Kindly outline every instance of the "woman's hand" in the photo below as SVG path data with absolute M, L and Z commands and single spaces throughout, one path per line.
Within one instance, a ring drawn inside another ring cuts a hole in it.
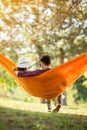
M 18 68 L 15 66 L 13 66 L 12 69 L 15 73 L 17 76 L 18 74 Z

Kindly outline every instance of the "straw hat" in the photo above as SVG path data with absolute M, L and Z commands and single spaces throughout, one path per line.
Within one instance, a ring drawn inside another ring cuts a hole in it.
M 22 57 L 20 58 L 19 58 L 18 62 L 17 67 L 22 68 L 26 68 L 30 66 L 31 65 L 33 64 L 29 62 L 27 57 Z

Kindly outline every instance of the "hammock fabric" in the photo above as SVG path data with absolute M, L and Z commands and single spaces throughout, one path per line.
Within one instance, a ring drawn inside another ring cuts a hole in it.
M 12 68 L 13 66 L 17 66 L 14 63 L 4 56 L 5 55 L 0 54 L 0 63 L 9 73 L 13 78 L 17 80 L 22 87 L 30 94 L 36 97 L 42 98 L 45 99 L 52 99 L 60 95 L 67 88 L 87 70 L 87 53 L 85 53 L 77 57 L 72 59 L 65 63 L 52 69 L 37 76 L 31 77 L 18 77 L 14 72 Z

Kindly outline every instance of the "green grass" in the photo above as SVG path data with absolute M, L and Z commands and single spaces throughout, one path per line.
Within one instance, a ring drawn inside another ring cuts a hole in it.
M 45 113 L 35 112 L 19 110 L 15 109 L 11 109 L 2 107 L 0 107 L 0 130 L 69 130 L 67 129 L 74 130 L 87 130 L 87 116 L 78 115 L 70 114 L 56 113 L 58 114 L 50 113 Z
M 70 106 L 64 107 L 63 105 L 59 113 L 48 113 L 47 110 L 46 104 L 42 104 L 38 103 L 37 104 L 33 103 L 29 103 L 16 101 L 4 99 L 0 99 L 0 130 L 87 130 L 87 107 L 85 107 L 81 106 L 80 108 L 75 106 L 74 107 Z

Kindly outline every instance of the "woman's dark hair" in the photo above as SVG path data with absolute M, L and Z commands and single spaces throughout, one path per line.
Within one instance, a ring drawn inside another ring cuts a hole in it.
M 45 54 L 41 56 L 40 61 L 44 63 L 46 65 L 50 65 L 51 63 L 51 59 L 49 55 Z
M 19 68 L 18 66 L 18 71 L 26 71 L 27 68 Z

